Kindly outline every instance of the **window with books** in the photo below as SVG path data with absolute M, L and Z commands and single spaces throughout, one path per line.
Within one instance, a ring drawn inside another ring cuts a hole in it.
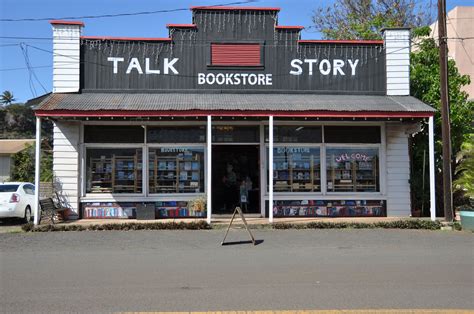
M 375 147 L 374 148 L 360 147 L 327 147 L 326 154 L 327 182 L 327 192 L 379 192 L 379 149 Z
M 274 148 L 273 169 L 273 190 L 276 192 L 320 192 L 321 188 L 320 173 L 321 173 L 320 152 L 320 147 L 288 146 L 279 146 Z
M 159 147 L 159 148 L 149 148 L 149 193 L 204 193 L 204 148 L 196 147 Z
M 107 149 L 87 148 L 86 153 L 86 193 L 133 193 L 142 194 L 142 148 L 131 148 Z

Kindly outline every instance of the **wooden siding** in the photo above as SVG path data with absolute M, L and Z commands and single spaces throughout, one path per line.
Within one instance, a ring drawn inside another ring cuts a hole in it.
M 53 139 L 54 143 L 53 154 L 53 165 L 55 188 L 59 193 L 61 197 L 74 212 L 79 213 L 79 191 L 80 183 L 79 166 L 80 156 L 79 152 L 80 130 L 80 124 L 75 122 L 61 122 L 57 121 L 54 126 L 54 130 Z
M 405 126 L 398 124 L 392 124 L 388 123 L 386 127 L 386 164 L 387 204 L 387 212 L 388 216 L 409 216 L 411 212 L 410 191 L 409 179 L 410 175 L 410 163 L 408 145 L 408 136 L 405 132 Z
M 55 93 L 78 92 L 80 87 L 80 45 L 81 25 L 71 25 L 53 24 L 53 49 L 54 53 L 53 58 L 53 92 Z
M 387 78 L 386 82 L 387 86 L 387 95 L 410 95 L 410 90 L 409 71 L 410 61 L 409 57 L 410 51 L 410 31 L 407 29 L 399 29 L 393 30 L 387 29 L 384 34 L 385 38 L 386 58 L 386 72 Z

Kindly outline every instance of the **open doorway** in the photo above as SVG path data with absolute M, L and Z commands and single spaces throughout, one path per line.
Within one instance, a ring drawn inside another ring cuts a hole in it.
M 260 196 L 259 149 L 259 145 L 213 145 L 212 152 L 212 211 L 216 214 L 231 214 L 236 206 L 242 206 L 243 211 L 249 213 L 260 213 Z M 246 200 L 248 202 L 241 202 Z

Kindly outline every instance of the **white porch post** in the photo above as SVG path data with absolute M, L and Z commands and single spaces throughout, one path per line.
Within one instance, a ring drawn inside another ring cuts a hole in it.
M 212 187 L 212 120 L 210 115 L 208 115 L 207 118 L 207 167 L 206 171 L 207 177 L 207 185 L 206 189 L 207 203 L 207 223 L 211 224 L 212 206 L 212 199 L 211 195 Z
M 435 157 L 434 152 L 435 154 L 434 147 L 434 116 L 430 116 L 428 121 L 429 143 L 429 167 L 430 189 L 430 216 L 432 221 L 436 221 L 436 205 L 435 182 Z
M 40 171 L 41 149 L 41 118 L 36 116 L 36 133 L 35 156 L 35 190 L 34 213 L 34 224 L 38 226 L 40 213 L 39 209 L 40 187 Z
M 273 116 L 269 116 L 269 156 L 268 165 L 269 163 L 268 172 L 269 172 L 268 176 L 269 180 L 268 184 L 269 192 L 269 222 L 273 224 Z

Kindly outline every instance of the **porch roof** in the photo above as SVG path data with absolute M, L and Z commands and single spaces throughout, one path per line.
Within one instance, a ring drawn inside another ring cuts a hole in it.
M 69 93 L 67 94 L 52 94 L 41 101 L 36 110 L 37 116 L 137 116 L 206 115 L 267 116 L 271 115 L 280 116 L 345 116 L 372 117 L 376 116 L 385 117 L 425 117 L 432 116 L 435 111 L 432 107 L 411 96 L 349 95 L 303 94 L 283 94 L 203 93 Z

